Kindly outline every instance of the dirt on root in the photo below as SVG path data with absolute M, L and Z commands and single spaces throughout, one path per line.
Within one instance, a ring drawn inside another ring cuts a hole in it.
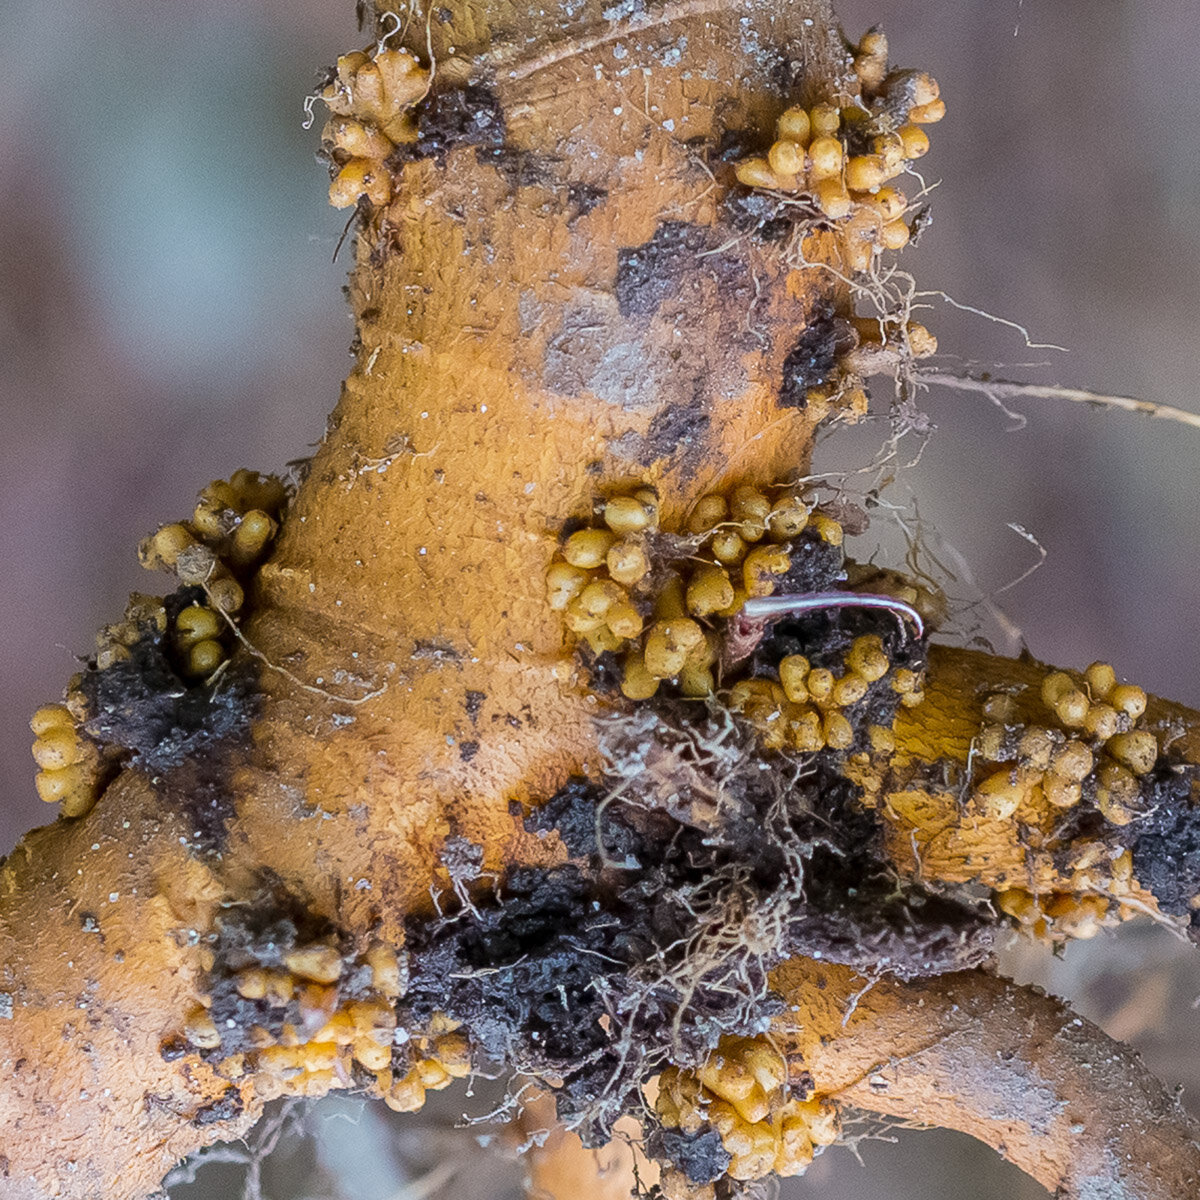
M 785 358 L 778 396 L 780 407 L 804 409 L 808 406 L 807 391 L 827 383 L 834 377 L 839 359 L 857 344 L 857 338 L 852 327 L 831 301 L 824 301 L 812 312 L 801 333 Z
M 235 809 L 230 774 L 235 754 L 246 744 L 251 724 L 261 705 L 257 664 L 247 659 L 228 662 L 205 680 L 188 680 L 178 671 L 169 636 L 148 622 L 129 651 L 129 657 L 100 670 L 93 658 L 84 666 L 79 687 L 87 702 L 87 715 L 81 729 L 100 746 L 110 765 L 128 765 L 147 773 L 166 805 L 185 813 L 193 836 L 192 844 L 198 851 L 219 852 Z M 186 586 L 164 599 L 169 629 L 180 611 L 206 599 L 202 589 Z
M 181 676 L 171 654 L 168 635 L 147 622 L 135 644 L 129 648 L 129 657 L 100 671 L 91 659 L 82 673 L 80 688 L 89 703 L 83 730 L 100 745 L 119 748 L 132 754 L 132 764 L 151 772 L 166 772 L 213 744 L 245 733 L 254 714 L 255 678 L 226 668 L 203 681 L 188 681 Z M 170 625 L 181 610 L 206 600 L 201 588 L 182 588 L 164 600 Z
M 1193 804 L 1192 795 L 1200 769 L 1163 758 L 1141 781 L 1141 800 L 1148 813 L 1129 827 L 1133 837 L 1131 848 L 1135 878 L 1154 895 L 1162 911 L 1173 916 L 1190 915 L 1189 934 L 1194 941 L 1200 941 L 1200 911 L 1193 908 L 1192 901 L 1200 892 L 1200 805 Z
M 411 985 L 404 1003 L 417 1026 L 441 1010 L 465 1024 L 482 1063 L 553 1082 L 559 1114 L 591 1146 L 605 1143 L 618 1116 L 642 1110 L 640 1087 L 669 1063 L 698 1066 L 725 1035 L 761 1034 L 783 1006 L 767 984 L 771 967 L 797 953 L 851 964 L 867 976 L 918 977 L 976 965 L 990 955 L 995 920 L 989 913 L 899 879 L 886 860 L 876 817 L 857 803 L 856 791 L 824 756 L 764 756 L 750 731 L 720 708 L 665 700 L 612 719 L 603 744 L 609 768 L 601 783 L 575 779 L 526 818 L 527 831 L 561 840 L 571 860 L 558 868 L 517 868 L 488 895 L 476 895 L 455 914 L 409 923 Z

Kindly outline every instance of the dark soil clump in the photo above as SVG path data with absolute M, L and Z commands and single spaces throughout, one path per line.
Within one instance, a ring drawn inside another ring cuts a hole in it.
M 640 1106 L 640 1085 L 668 1064 L 698 1065 L 724 1036 L 762 1033 L 782 1007 L 767 985 L 770 967 L 795 953 L 848 963 L 871 978 L 888 973 L 910 978 L 976 965 L 990 953 L 994 920 L 989 914 L 898 879 L 885 860 L 876 816 L 858 806 L 856 792 L 821 756 L 764 758 L 750 733 L 722 711 L 664 699 L 626 719 L 614 718 L 605 753 L 613 772 L 600 784 L 574 779 L 525 820 L 528 832 L 558 834 L 571 860 L 558 868 L 514 869 L 494 893 L 439 921 L 413 920 L 409 927 L 411 1025 L 419 1027 L 439 1011 L 467 1025 L 481 1060 L 554 1081 L 559 1113 L 592 1146 L 608 1141 L 615 1118 Z M 706 1143 L 672 1145 L 669 1155 L 699 1183 Z
M 1149 813 L 1134 825 L 1136 839 L 1132 847 L 1134 875 L 1138 882 L 1153 893 L 1162 911 L 1173 916 L 1181 916 L 1192 912 L 1191 900 L 1200 893 L 1200 806 L 1193 805 L 1191 796 L 1198 769 L 1161 762 L 1142 781 L 1142 800 Z M 1192 924 L 1192 940 L 1200 940 L 1200 931 Z
M 256 679 L 251 671 L 226 669 L 203 683 L 185 682 L 176 670 L 169 651 L 168 636 L 148 623 L 127 658 L 100 671 L 92 660 L 83 671 L 80 688 L 88 702 L 88 718 L 82 728 L 100 745 L 118 747 L 132 753 L 132 764 L 151 772 L 165 772 L 220 742 L 244 735 L 255 712 Z M 199 588 L 183 588 L 165 600 L 170 623 L 182 609 L 205 598 Z

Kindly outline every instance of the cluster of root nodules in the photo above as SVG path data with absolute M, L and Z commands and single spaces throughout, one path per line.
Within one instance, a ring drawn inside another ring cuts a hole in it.
M 139 558 L 145 569 L 171 571 L 180 584 L 170 596 L 132 594 L 121 621 L 106 625 L 97 633 L 95 651 L 66 687 L 63 702 L 40 708 L 30 723 L 38 739 L 32 751 L 40 769 L 36 784 L 43 800 L 60 803 L 62 816 L 79 817 L 91 810 L 105 782 L 127 761 L 156 774 L 177 766 L 197 750 L 245 730 L 253 688 L 227 669 L 246 589 L 273 542 L 288 496 L 281 479 L 241 469 L 228 480 L 213 481 L 201 493 L 189 520 L 163 526 L 139 546 Z
M 986 819 L 1014 820 L 1033 831 L 1045 830 L 1043 845 L 1031 848 L 1028 880 L 997 893 L 996 904 L 1026 933 L 1049 942 L 1090 937 L 1137 914 L 1156 911 L 1174 918 L 1188 917 L 1191 937 L 1200 937 L 1195 899 L 1200 890 L 1200 810 L 1191 802 L 1200 770 L 1172 746 L 1179 733 L 1169 720 L 1149 717 L 1143 688 L 1119 681 L 1110 663 L 1094 662 L 1080 675 L 1052 669 L 1042 679 L 1033 720 L 1028 717 L 1028 698 L 998 692 L 984 699 L 984 725 L 976 742 L 976 771 L 967 809 Z M 1054 871 L 1037 869 L 1051 859 Z
M 866 806 L 886 808 L 891 822 L 890 848 L 902 871 L 991 888 L 994 907 L 1026 935 L 1054 944 L 1089 938 L 1132 917 L 1148 915 L 1200 935 L 1196 897 L 1200 889 L 1200 808 L 1193 801 L 1200 769 L 1185 758 L 1178 721 L 1149 703 L 1143 688 L 1119 681 L 1111 665 L 1098 661 L 1079 673 L 1048 668 L 1035 685 L 1014 682 L 981 697 L 980 722 L 964 771 L 931 765 L 904 768 L 901 780 L 889 772 L 887 745 L 878 746 L 870 771 L 848 772 L 863 785 Z
M 785 593 L 818 593 L 836 586 L 843 573 L 843 528 L 835 518 L 791 488 L 779 488 L 777 497 L 754 485 L 744 485 L 700 497 L 681 530 L 661 529 L 657 494 L 648 486 L 598 501 L 593 524 L 569 533 L 546 575 L 549 607 L 562 613 L 567 630 L 592 654 L 598 682 L 614 679 L 627 699 L 644 700 L 655 696 L 663 685 L 673 694 L 699 698 L 713 695 L 729 672 L 749 655 L 762 624 L 743 620 L 747 600 Z M 745 631 L 740 639 L 730 636 L 736 622 Z
M 406 1000 L 408 969 L 404 949 L 375 938 L 354 939 L 312 912 L 305 899 L 290 892 L 278 879 L 265 875 L 260 892 L 247 901 L 227 905 L 198 949 L 205 990 L 177 1033 L 165 1039 L 160 1052 L 169 1060 L 193 1052 L 207 1061 L 220 1076 L 238 1084 L 248 1078 L 262 1101 L 284 1096 L 319 1096 L 340 1088 L 379 1098 L 397 1112 L 422 1108 L 427 1092 L 440 1090 L 471 1072 L 471 1046 L 459 1023 L 441 1011 L 423 1011 L 418 1018 Z
M 869 402 L 866 379 L 883 374 L 903 383 L 901 412 L 909 425 L 922 425 L 910 395 L 915 363 L 937 352 L 937 340 L 925 326 L 911 319 L 916 289 L 912 276 L 897 267 L 890 253 L 903 249 L 929 222 L 928 187 L 914 166 L 930 148 L 927 130 L 946 113 L 936 81 L 923 72 L 895 68 L 889 64 L 887 37 L 876 28 L 847 50 L 846 68 L 837 90 L 820 103 L 788 106 L 777 118 L 773 139 L 749 157 L 742 154 L 745 142 L 740 135 L 720 158 L 731 162 L 735 185 L 724 201 L 734 225 L 751 237 L 783 246 L 784 260 L 795 269 L 813 267 L 832 272 L 848 289 L 837 311 L 819 304 L 785 361 L 779 396 L 781 406 L 804 409 L 816 422 L 831 418 L 854 422 L 866 414 Z M 912 199 L 899 185 L 906 175 L 920 188 Z
M 597 523 L 569 533 L 547 573 L 548 599 L 590 663 L 598 686 L 617 684 L 626 699 L 707 698 L 741 714 L 757 731 L 766 750 L 863 752 L 891 749 L 890 727 L 898 707 L 918 705 L 923 696 L 925 633 L 940 614 L 940 598 L 899 574 L 847 562 L 843 552 L 844 525 L 793 487 L 767 489 L 746 484 L 700 497 L 678 532 L 660 529 L 657 497 L 651 488 L 613 495 L 596 504 Z
M 946 111 L 936 81 L 923 72 L 889 67 L 887 37 L 874 29 L 861 40 L 840 93 L 808 108 L 794 104 L 777 119 L 775 137 L 764 155 L 745 158 L 736 165 L 736 179 L 744 186 L 790 200 L 815 221 L 833 227 L 846 273 L 868 272 L 882 250 L 900 250 L 910 241 L 921 210 L 891 183 L 911 169 L 911 164 L 925 155 L 931 144 L 924 128 L 941 120 Z
M 659 1124 L 647 1111 L 641 1088 L 668 1065 L 698 1071 L 723 1044 L 765 1033 L 782 1006 L 768 987 L 768 973 L 780 960 L 800 953 L 852 964 L 868 975 L 920 976 L 977 964 L 990 951 L 990 917 L 897 880 L 886 864 L 875 819 L 856 804 L 855 789 L 836 770 L 833 751 L 804 756 L 783 752 L 765 758 L 754 730 L 721 706 L 660 698 L 605 726 L 603 749 L 608 768 L 601 782 L 573 781 L 525 818 L 526 829 L 562 843 L 562 865 L 513 870 L 487 901 L 477 898 L 455 915 L 409 925 L 409 1003 L 417 1024 L 440 1011 L 469 1030 L 479 1063 L 535 1077 L 554 1091 L 560 1117 L 591 1146 L 607 1142 L 617 1117 L 633 1112 L 653 1135 Z M 691 1142 L 719 1127 L 707 1119 L 647 1144 L 692 1164 L 691 1184 L 706 1186 L 717 1178 L 696 1178 L 696 1161 L 721 1165 L 721 1154 L 701 1155 Z M 726 1149 L 733 1156 L 746 1131 L 732 1122 Z M 767 1174 L 776 1160 L 764 1152 L 755 1159 Z
M 325 84 L 314 97 L 325 104 L 332 115 L 322 131 L 322 148 L 334 168 L 329 193 L 330 203 L 337 208 L 349 207 L 363 201 L 376 208 L 387 204 L 392 196 L 392 176 L 386 161 L 399 147 L 417 140 L 414 106 L 426 96 L 433 77 L 406 49 L 388 49 L 382 41 L 377 46 L 341 56 Z

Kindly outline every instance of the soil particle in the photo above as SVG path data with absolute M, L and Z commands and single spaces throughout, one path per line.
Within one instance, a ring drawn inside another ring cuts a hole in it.
M 732 1159 L 715 1127 L 706 1126 L 692 1134 L 677 1129 L 655 1128 L 646 1141 L 647 1153 L 656 1160 L 670 1162 L 683 1171 L 691 1183 L 698 1185 L 716 1181 L 724 1175 Z
M 696 140 L 693 150 L 699 151 L 707 145 L 712 147 L 711 158 L 718 162 L 734 164 L 760 151 L 764 133 L 761 129 L 724 127 L 714 145 L 705 139 Z M 730 196 L 756 196 L 765 200 L 770 199 L 753 192 L 747 192 L 737 189 Z
M 526 831 L 542 835 L 556 831 L 571 858 L 586 858 L 598 851 L 595 787 L 581 778 L 569 782 L 545 803 L 534 810 L 525 820 Z
M 621 316 L 652 315 L 662 302 L 678 288 L 681 279 L 697 255 L 708 248 L 709 234 L 705 229 L 683 222 L 668 221 L 661 224 L 647 243 L 619 251 L 615 292 Z
M 690 478 L 690 471 L 704 455 L 706 448 L 705 438 L 711 421 L 710 415 L 705 411 L 703 398 L 698 396 L 691 404 L 671 404 L 659 411 L 651 421 L 640 455 L 640 461 L 647 466 L 658 460 L 676 460 L 685 469 L 684 478 Z
M 460 651 L 447 640 L 443 638 L 414 640 L 411 656 L 414 660 L 431 660 L 443 662 L 457 662 L 462 660 L 463 656 Z
M 1198 773 L 1196 769 L 1160 762 L 1142 781 L 1142 803 L 1148 810 L 1147 815 L 1132 825 L 1136 838 L 1132 846 L 1134 875 L 1140 884 L 1152 892 L 1163 912 L 1177 916 L 1192 912 L 1192 901 L 1200 892 L 1200 807 L 1191 802 L 1193 783 Z M 1193 927 L 1193 938 L 1200 941 L 1200 933 Z
M 571 221 L 585 216 L 603 203 L 608 197 L 607 189 L 580 182 L 568 184 L 567 194 L 569 207 L 573 210 Z
M 827 383 L 833 375 L 839 358 L 854 346 L 854 337 L 850 325 L 837 314 L 833 305 L 827 302 L 817 306 L 784 361 L 779 394 L 780 407 L 804 409 L 807 405 L 806 392 L 810 389 Z
M 127 658 L 100 671 L 92 660 L 83 672 L 80 687 L 87 701 L 89 715 L 81 728 L 109 753 L 148 774 L 166 805 L 185 814 L 193 851 L 220 852 L 235 805 L 229 777 L 235 755 L 243 748 L 260 702 L 257 666 L 247 659 L 226 664 L 206 681 L 185 681 L 176 671 L 169 649 L 169 636 L 148 623 Z M 170 624 L 181 610 L 205 598 L 199 588 L 183 588 L 164 601 Z
M 192 1118 L 192 1124 L 199 1127 L 230 1120 L 240 1115 L 243 1110 L 242 1098 L 238 1089 L 231 1084 L 225 1090 L 221 1098 L 198 1109 Z
M 507 146 L 493 146 L 489 144 L 476 148 L 476 160 L 480 165 L 492 167 L 501 175 L 511 191 L 521 187 L 539 187 L 549 190 L 558 189 L 556 161 L 545 156 Z
M 164 1041 L 160 1047 L 160 1055 L 164 1061 L 171 1062 L 184 1057 L 189 1051 L 188 1043 L 183 1037 L 176 1035 Z
M 810 531 L 805 531 L 788 544 L 790 563 L 789 570 L 778 579 L 775 591 L 779 595 L 823 592 L 833 590 L 843 577 L 844 556 L 840 548 L 832 545 Z
M 142 636 L 130 649 L 130 658 L 100 670 L 91 661 L 82 674 L 81 689 L 88 702 L 89 717 L 83 725 L 85 732 L 102 746 L 115 746 L 132 753 L 132 764 L 150 773 L 165 772 L 200 754 L 211 755 L 214 745 L 243 737 L 256 710 L 256 671 L 252 664 L 227 667 L 207 682 L 188 684 L 176 672 L 168 652 L 167 636 L 148 625 Z M 168 616 L 196 601 L 198 589 L 188 588 L 168 598 Z
M 739 233 L 747 235 L 762 243 L 782 243 L 791 235 L 796 226 L 796 219 L 773 198 L 756 192 L 733 191 L 729 194 L 723 203 L 724 214 L 731 226 Z
M 909 109 L 913 106 L 916 98 L 915 93 L 921 79 L 922 73 L 914 69 L 898 69 L 890 72 L 884 81 L 872 106 L 875 111 L 885 113 L 893 119 L 897 125 L 906 120 Z
M 669 954 L 688 925 L 687 902 L 669 882 L 681 870 L 696 872 L 688 856 L 666 866 L 659 837 L 640 832 L 616 805 L 600 808 L 604 792 L 577 780 L 551 801 L 552 811 L 565 817 L 565 842 L 586 861 L 552 869 L 519 869 L 508 874 L 495 903 L 481 903 L 443 923 L 414 922 L 407 931 L 413 969 L 408 997 L 416 1026 L 440 1010 L 466 1023 L 482 1056 L 513 1069 L 562 1078 L 557 1100 L 561 1117 L 579 1123 L 579 1132 L 589 1146 L 607 1142 L 613 1121 L 632 1106 L 641 1081 L 661 1067 L 669 1045 L 684 1059 L 703 1057 L 726 1031 L 760 1029 L 778 1006 L 766 993 L 765 972 L 746 979 L 753 995 L 748 999 L 727 989 L 702 988 L 685 1003 L 682 993 L 643 968 L 658 955 Z M 690 854 L 704 853 L 701 837 L 691 831 Z M 551 822 L 535 813 L 528 825 L 535 833 Z
M 386 162 L 393 173 L 409 161 L 427 158 L 443 159 L 450 150 L 463 146 L 500 148 L 505 141 L 505 122 L 498 98 L 489 87 L 476 84 L 435 91 L 417 107 L 417 138 L 415 142 L 398 146 Z

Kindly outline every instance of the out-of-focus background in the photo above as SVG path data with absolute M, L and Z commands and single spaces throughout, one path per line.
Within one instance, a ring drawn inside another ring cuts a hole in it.
M 345 218 L 325 205 L 325 176 L 313 160 L 318 130 L 302 130 L 302 101 L 322 67 L 357 42 L 352 0 L 58 0 L 7 0 L 0 8 L 0 396 L 0 854 L 49 813 L 35 796 L 27 719 L 37 705 L 55 698 L 99 626 L 119 616 L 129 590 L 154 587 L 135 564 L 135 542 L 159 523 L 187 512 L 199 486 L 239 466 L 279 468 L 318 438 L 347 366 L 351 326 L 339 291 L 349 257 L 330 263 Z M 922 169 L 935 190 L 932 226 L 904 261 L 923 287 L 1016 322 L 1067 353 L 1030 348 L 1016 331 L 933 299 L 923 318 L 941 340 L 944 367 L 983 366 L 1017 377 L 1076 384 L 1200 410 L 1196 296 L 1200 289 L 1200 32 L 1193 0 L 840 0 L 849 33 L 882 23 L 896 59 L 934 72 L 950 109 Z M 984 399 L 935 390 L 924 403 L 938 431 L 891 496 L 898 504 L 915 495 L 925 535 L 964 581 L 963 563 L 985 596 L 1020 576 L 1040 555 L 1011 525 L 1030 531 L 1047 553 L 1040 570 L 996 597 L 1035 655 L 1079 668 L 1100 657 L 1146 688 L 1200 706 L 1197 660 L 1200 431 L 1062 402 L 1020 402 L 1024 429 Z M 472 1132 L 438 1134 L 342 1099 L 320 1107 L 262 1168 L 263 1195 L 366 1200 L 510 1196 L 515 1176 L 485 1168 Z M 1070 949 L 1058 962 L 1024 946 L 1009 952 L 1005 969 L 1069 996 L 1084 1013 L 1142 1048 L 1151 1066 L 1200 1111 L 1200 1039 L 1194 1036 L 1200 975 L 1191 952 L 1156 929 L 1134 927 Z M 844 1200 L 994 1200 L 1042 1195 L 988 1152 L 953 1134 L 904 1133 L 860 1146 L 865 1165 L 834 1149 L 784 1195 Z M 175 1193 L 186 1200 L 238 1196 L 245 1165 L 208 1166 Z M 881 436 L 878 426 L 828 441 L 819 462 L 828 471 L 868 461 Z

